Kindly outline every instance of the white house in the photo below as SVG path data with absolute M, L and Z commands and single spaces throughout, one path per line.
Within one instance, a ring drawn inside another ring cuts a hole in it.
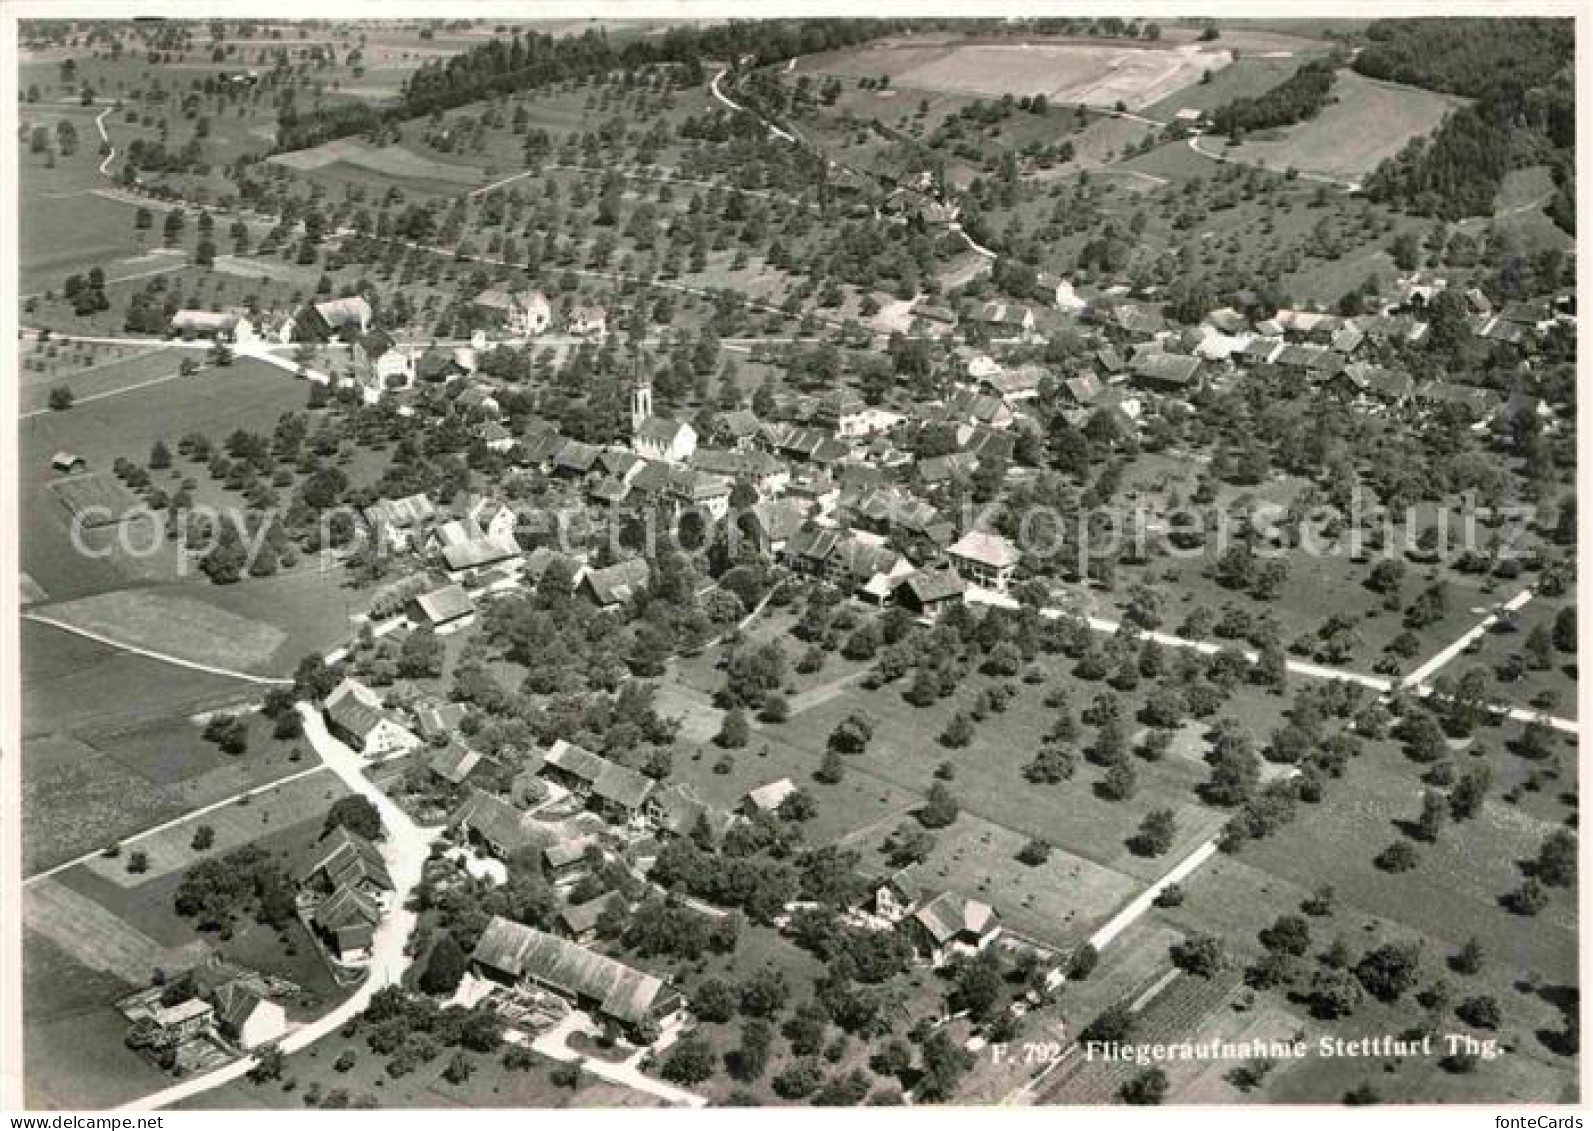
M 287 1019 L 285 1009 L 281 1004 L 264 999 L 238 983 L 226 983 L 218 989 L 215 998 L 216 1015 L 218 1023 L 224 1034 L 245 1050 L 252 1050 L 280 1039 L 287 1034 Z
M 545 294 L 537 290 L 513 290 L 501 286 L 487 289 L 476 296 L 472 303 L 478 312 L 495 319 L 512 337 L 527 337 L 545 332 L 549 328 L 552 318 L 551 306 Z
M 969 532 L 947 549 L 946 554 L 961 577 L 984 588 L 1002 592 L 1007 590 L 1021 554 L 1006 538 L 1000 535 L 975 530 Z

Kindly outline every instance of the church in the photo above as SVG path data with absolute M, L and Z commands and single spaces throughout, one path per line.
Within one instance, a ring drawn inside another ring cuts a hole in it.
M 633 387 L 631 401 L 632 446 L 635 452 L 646 459 L 684 464 L 696 450 L 698 438 L 695 429 L 687 422 L 653 416 L 652 388 L 650 383 L 642 380 Z

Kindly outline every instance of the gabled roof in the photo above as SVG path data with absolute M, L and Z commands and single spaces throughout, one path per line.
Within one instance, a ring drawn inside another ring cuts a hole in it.
M 214 1004 L 218 1022 L 235 1030 L 241 1029 L 255 1011 L 264 1004 L 264 1000 L 236 980 L 222 985 L 215 991 Z
M 637 439 L 665 445 L 673 444 L 677 439 L 694 431 L 688 423 L 670 418 L 652 416 L 643 420 L 636 430 L 635 435 Z
M 588 571 L 580 583 L 587 588 L 598 603 L 604 607 L 622 604 L 650 585 L 650 567 L 645 558 L 633 558 L 607 567 Z
M 748 791 L 745 798 L 761 811 L 769 812 L 777 809 L 785 800 L 798 791 L 798 787 L 788 778 L 782 778 Z
M 497 539 L 490 537 L 478 537 L 462 543 L 446 546 L 441 551 L 447 569 L 452 572 L 475 568 L 513 558 L 520 554 L 520 547 L 511 539 Z
M 475 611 L 474 603 L 463 587 L 455 582 L 418 596 L 413 600 L 425 618 L 432 624 L 442 624 L 469 615 Z
M 592 796 L 630 810 L 639 809 L 645 802 L 654 784 L 653 780 L 627 767 L 611 762 L 607 762 L 592 785 Z
M 465 781 L 484 757 L 480 752 L 467 746 L 456 738 L 451 738 L 446 746 L 429 748 L 425 760 L 427 767 L 435 774 L 451 784 L 458 785 Z
M 473 961 L 514 978 L 528 978 L 582 1000 L 597 1002 L 600 1013 L 626 1023 L 640 1022 L 651 1016 L 667 989 L 661 979 L 547 933 L 495 915 L 483 933 L 473 953 Z
M 997 916 L 991 907 L 979 901 L 969 899 L 953 892 L 944 892 L 916 910 L 913 916 L 937 944 L 943 944 L 965 933 L 974 936 L 981 936 L 995 923 Z
M 524 813 L 506 800 L 473 787 L 469 794 L 450 817 L 450 826 L 469 828 L 507 853 L 512 853 L 534 844 L 536 839 Z
M 368 926 L 373 927 L 381 921 L 381 910 L 374 899 L 351 885 L 345 885 L 340 887 L 316 907 L 313 917 L 315 923 L 324 930 L 335 933 L 350 927 Z
M 960 597 L 967 588 L 966 582 L 952 569 L 919 570 L 907 577 L 902 583 L 911 593 L 915 601 L 922 606 Z
M 544 765 L 552 766 L 583 780 L 590 784 L 597 781 L 611 762 L 585 748 L 562 739 L 554 741 L 544 755 Z
M 370 841 L 342 825 L 338 825 L 326 833 L 303 857 L 294 879 L 302 883 L 323 872 L 331 885 L 337 887 L 365 881 L 385 890 L 394 890 L 394 885 L 380 852 Z
M 1004 536 L 971 529 L 946 551 L 949 556 L 976 562 L 997 569 L 1014 567 L 1022 556 L 1019 552 Z
M 1192 382 L 1200 370 L 1201 360 L 1191 356 L 1161 351 L 1149 351 L 1136 356 L 1133 365 L 1133 376 L 1166 384 L 1184 385 Z
M 436 509 L 429 496 L 422 492 L 396 499 L 382 499 L 365 508 L 365 518 L 374 525 L 386 525 L 404 529 L 429 521 L 435 517 Z
M 602 453 L 602 449 L 590 444 L 575 440 L 568 440 L 552 455 L 552 462 L 556 468 L 579 473 L 585 473 L 591 470 Z
M 682 837 L 692 835 L 700 820 L 707 820 L 710 831 L 717 839 L 737 820 L 734 814 L 708 805 L 687 784 L 670 784 L 653 791 L 648 803 L 659 825 L 663 830 Z
M 561 924 L 570 934 L 579 936 L 594 930 L 598 920 L 608 907 L 617 905 L 623 908 L 624 904 L 623 896 L 611 891 L 579 904 L 570 904 L 560 910 L 559 917 Z

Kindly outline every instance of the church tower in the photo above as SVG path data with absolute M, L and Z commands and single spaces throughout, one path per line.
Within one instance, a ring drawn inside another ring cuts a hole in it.
M 634 384 L 631 396 L 631 421 L 633 434 L 639 431 L 644 421 L 651 417 L 653 413 L 652 390 L 651 383 L 644 378 Z

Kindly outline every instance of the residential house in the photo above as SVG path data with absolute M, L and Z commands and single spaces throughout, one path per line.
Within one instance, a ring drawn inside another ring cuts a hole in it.
M 598 921 L 611 906 L 622 911 L 628 907 L 623 897 L 617 892 L 611 891 L 580 904 L 568 904 L 560 910 L 558 918 L 559 933 L 572 942 L 583 946 L 597 940 Z
M 1133 378 L 1144 385 L 1165 392 L 1192 392 L 1199 388 L 1203 362 L 1197 357 L 1160 350 L 1140 350 L 1134 358 L 1131 371 Z
M 540 854 L 544 874 L 549 883 L 559 886 L 574 884 L 591 872 L 587 851 L 588 840 L 563 840 L 545 846 Z
M 222 1034 L 239 1047 L 247 1051 L 256 1049 L 282 1038 L 288 1032 L 286 1012 L 281 1004 L 262 998 L 236 980 L 222 985 L 215 993 L 213 1001 L 216 1022 Z
M 716 414 L 713 419 L 709 438 L 715 443 L 739 449 L 750 448 L 760 435 L 761 423 L 754 413 L 746 409 L 735 409 Z
M 413 624 L 451 631 L 472 622 L 476 611 L 474 602 L 462 586 L 457 583 L 452 583 L 413 597 L 406 608 L 406 615 Z
M 961 578 L 975 585 L 1000 592 L 1006 592 L 1022 554 L 1004 536 L 972 529 L 946 550 L 946 556 Z
M 506 331 L 511 337 L 524 338 L 545 332 L 551 323 L 552 311 L 548 299 L 541 291 L 528 289 L 515 289 L 505 286 L 493 286 L 479 293 L 472 301 L 472 309 L 480 316 Z
M 150 1014 L 150 1020 L 159 1028 L 162 1045 L 169 1047 L 206 1032 L 213 1025 L 215 1012 L 212 1004 L 200 998 L 190 998 L 168 1006 L 161 1006 Z
M 681 838 L 703 835 L 712 843 L 718 843 L 738 818 L 734 813 L 713 807 L 701 799 L 688 784 L 681 783 L 662 786 L 653 790 L 646 800 L 645 816 L 649 824 L 658 832 Z
M 898 924 L 918 907 L 926 892 L 921 873 L 923 868 L 918 864 L 909 864 L 878 883 L 873 892 L 873 910 L 875 914 L 893 924 Z
M 566 317 L 566 331 L 572 335 L 582 337 L 603 337 L 607 332 L 608 313 L 605 307 L 595 304 L 585 304 L 572 307 Z
M 353 888 L 382 908 L 396 889 L 381 853 L 372 842 L 341 824 L 326 832 L 316 844 L 302 856 L 293 874 L 294 880 L 313 904 L 345 887 Z
M 428 742 L 451 735 L 458 730 L 469 710 L 464 704 L 455 702 L 440 704 L 423 704 L 414 708 L 413 711 L 421 737 Z
M 482 762 L 483 755 L 463 742 L 456 736 L 450 736 L 443 746 L 432 745 L 427 747 L 424 754 L 424 763 L 432 774 L 453 786 L 462 785 Z
M 221 341 L 245 343 L 253 341 L 259 336 L 252 321 L 236 312 L 221 312 L 204 310 L 184 309 L 176 312 L 170 321 L 170 334 L 187 339 L 204 337 Z
M 752 817 L 762 814 L 774 814 L 788 798 L 798 792 L 798 787 L 788 778 L 782 778 L 751 790 L 742 799 L 741 807 L 746 816 Z
M 807 518 L 806 510 L 791 498 L 762 500 L 737 516 L 736 532 L 752 540 L 761 554 L 773 558 L 783 555 L 790 540 L 802 527 Z
M 849 389 L 843 388 L 830 391 L 818 398 L 811 419 L 813 424 L 843 438 L 859 437 L 867 434 L 867 406 L 858 394 Z
M 444 546 L 441 550 L 444 566 L 450 577 L 457 579 L 469 576 L 478 571 L 512 562 L 520 557 L 522 552 L 518 544 L 513 538 L 503 539 L 487 536 L 472 538 L 464 542 Z
M 320 302 L 310 305 L 291 318 L 285 329 L 292 340 L 325 341 L 335 338 L 351 340 L 370 331 L 373 319 L 373 311 L 367 299 L 357 295 Z
M 900 923 L 917 950 L 935 966 L 940 966 L 955 956 L 978 954 L 1000 935 L 1000 918 L 991 906 L 952 892 L 943 892 L 915 909 Z
M 420 740 L 387 711 L 375 693 L 352 679 L 345 679 L 326 700 L 323 710 L 330 733 L 352 749 L 370 758 L 380 758 L 412 749 L 420 744 Z
M 472 788 L 449 819 L 449 827 L 464 835 L 467 839 L 484 847 L 499 859 L 506 860 L 516 853 L 538 843 L 529 814 L 504 799 L 477 788 Z
M 382 910 L 375 900 L 353 886 L 343 886 L 315 906 L 310 918 L 312 928 L 327 947 L 334 960 L 346 966 L 368 962 L 372 953 L 375 932 L 381 921 Z
M 605 1025 L 612 1026 L 633 1039 L 643 1039 L 683 1011 L 685 1002 L 679 992 L 662 980 L 569 941 L 496 915 L 483 933 L 472 955 L 472 964 L 479 975 L 502 983 L 533 985 L 561 995 Z
M 410 548 L 436 518 L 436 509 L 428 495 L 419 493 L 397 499 L 382 499 L 365 508 L 363 513 L 380 549 L 396 552 Z
M 578 581 L 578 590 L 584 593 L 602 609 L 617 609 L 649 586 L 650 580 L 650 566 L 645 558 L 633 558 L 604 568 L 587 570 Z
M 950 608 L 963 601 L 967 584 L 954 569 L 939 569 L 915 571 L 902 580 L 895 588 L 893 595 L 897 602 L 923 620 L 935 620 Z

